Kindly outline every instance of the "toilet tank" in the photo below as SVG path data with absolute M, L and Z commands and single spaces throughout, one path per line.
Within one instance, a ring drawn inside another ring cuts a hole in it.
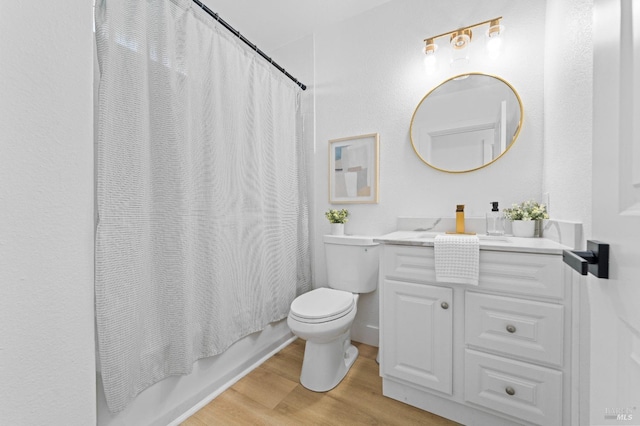
M 378 243 L 373 242 L 373 237 L 362 236 L 332 235 L 325 235 L 323 239 L 324 243 L 326 264 L 329 287 L 354 293 L 366 293 L 374 291 L 377 287 L 379 262 Z

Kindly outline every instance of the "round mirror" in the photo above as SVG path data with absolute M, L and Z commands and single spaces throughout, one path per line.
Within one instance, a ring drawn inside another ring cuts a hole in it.
M 520 131 L 523 117 L 523 108 L 519 95 L 509 83 L 501 78 L 479 73 L 470 73 L 453 77 L 443 82 L 428 93 L 417 106 L 411 121 L 410 135 L 413 148 L 420 159 L 430 166 L 438 170 L 454 173 L 461 173 L 476 170 L 486 166 L 497 160 L 510 148 L 517 138 Z

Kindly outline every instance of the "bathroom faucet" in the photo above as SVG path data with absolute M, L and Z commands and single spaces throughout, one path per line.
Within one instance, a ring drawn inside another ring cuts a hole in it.
M 464 234 L 465 232 L 465 224 L 464 209 L 464 205 L 457 205 L 456 210 L 456 233 L 459 234 Z

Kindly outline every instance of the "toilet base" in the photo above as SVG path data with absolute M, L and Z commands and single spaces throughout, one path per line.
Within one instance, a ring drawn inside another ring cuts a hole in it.
M 300 382 L 305 388 L 317 392 L 325 392 L 330 390 L 337 386 L 345 376 L 355 361 L 358 355 L 358 349 L 351 344 L 349 330 L 336 339 L 326 343 L 315 343 L 308 340 L 306 343 Z

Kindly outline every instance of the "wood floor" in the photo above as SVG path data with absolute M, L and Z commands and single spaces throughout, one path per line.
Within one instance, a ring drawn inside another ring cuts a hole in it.
M 360 355 L 343 381 L 334 389 L 325 393 L 318 393 L 307 390 L 299 382 L 305 343 L 303 339 L 297 339 L 223 393 L 183 423 L 184 426 L 236 425 L 440 425 L 458 425 L 453 422 L 386 397 L 382 396 L 382 381 L 378 373 L 378 365 L 375 360 L 377 348 L 353 342 L 359 349 Z

